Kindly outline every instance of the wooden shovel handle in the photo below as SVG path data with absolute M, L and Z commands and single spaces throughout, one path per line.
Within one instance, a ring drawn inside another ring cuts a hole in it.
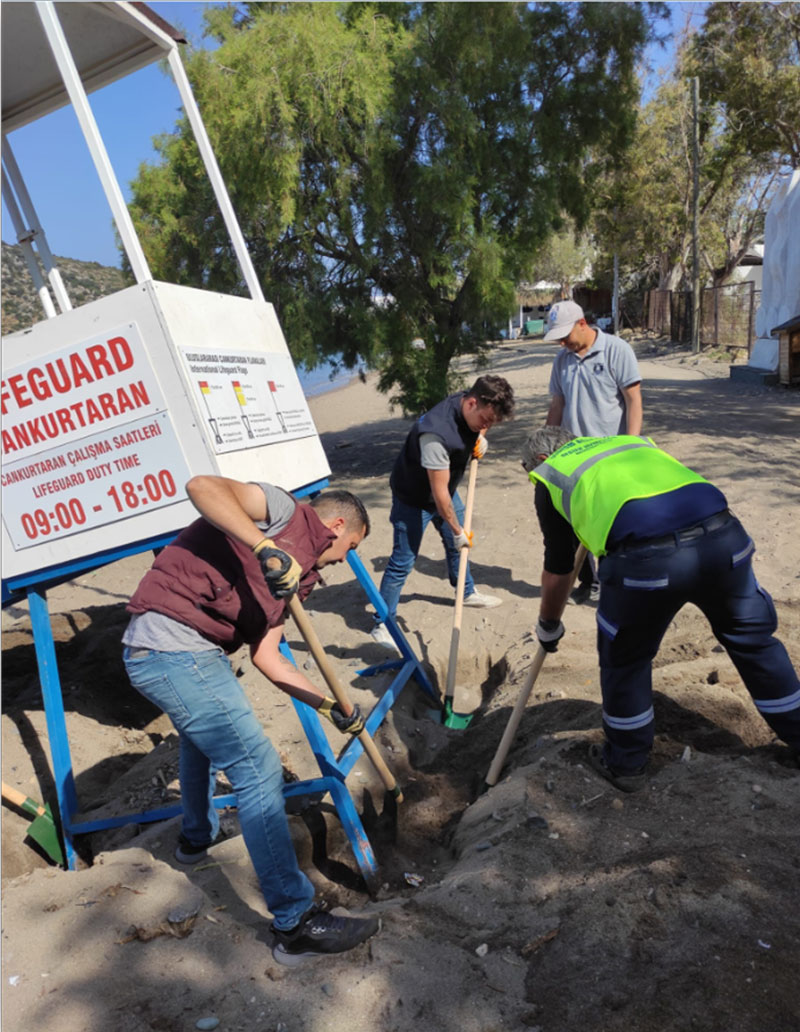
M 547 654 L 546 650 L 540 644 L 528 672 L 525 682 L 512 712 L 485 780 L 486 784 L 491 787 L 497 783 L 499 776 L 523 715 L 530 694 L 538 676 Z M 574 567 L 570 583 L 570 591 L 576 579 L 587 554 L 586 546 L 580 545 L 577 550 Z
M 451 635 L 450 651 L 448 664 L 445 697 L 452 700 L 454 695 L 461 626 L 463 614 L 463 595 L 466 578 L 469 548 L 465 547 L 460 550 L 453 627 Z M 471 529 L 478 463 L 477 458 L 471 457 L 463 529 L 468 535 Z
M 325 681 L 345 715 L 349 716 L 353 712 L 353 707 L 335 673 L 309 618 L 297 596 L 293 594 L 288 601 L 288 608 L 302 636 L 306 642 Z M 382 757 L 369 733 L 364 729 L 358 736 L 366 753 L 387 789 L 395 796 L 398 802 L 403 802 L 402 791 Z
M 36 802 L 28 797 L 22 792 L 2 782 L 2 798 L 7 800 L 21 809 L 28 809 L 28 812 L 32 812 L 31 808 L 35 807 L 36 813 L 40 816 L 46 815 L 47 811 L 43 805 Z M 27 802 L 28 807 L 24 806 Z

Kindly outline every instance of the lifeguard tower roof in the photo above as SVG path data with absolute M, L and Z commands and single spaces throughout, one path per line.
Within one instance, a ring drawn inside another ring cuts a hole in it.
M 164 57 L 167 50 L 176 43 L 186 43 L 185 37 L 144 3 L 121 2 L 91 3 L 66 2 L 54 4 L 86 93 L 94 91 Z M 35 4 L 24 2 L 7 2 L 0 7 L 2 22 L 2 117 L 4 133 L 14 130 L 69 103 L 69 98 L 49 45 Z

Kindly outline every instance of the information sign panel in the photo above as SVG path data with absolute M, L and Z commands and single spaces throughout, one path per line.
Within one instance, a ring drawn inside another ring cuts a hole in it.
M 169 537 L 197 517 L 184 487 L 197 474 L 215 474 L 241 480 L 263 480 L 294 491 L 323 481 L 331 472 L 273 308 L 268 303 L 147 280 L 3 338 L 2 419 L 2 570 L 5 584 L 90 557 Z
M 31 460 L 5 465 L 1 478 L 3 489 L 3 522 L 16 550 L 114 522 L 141 512 L 147 507 L 155 509 L 178 502 L 186 496 L 183 487 L 190 475 L 167 414 L 161 413 L 124 424 L 113 431 L 92 435 L 72 445 L 62 445 L 42 453 Z
M 218 353 L 185 347 L 181 349 L 198 408 L 206 417 L 210 440 L 217 454 L 315 436 L 316 430 L 291 359 L 288 355 L 260 352 Z

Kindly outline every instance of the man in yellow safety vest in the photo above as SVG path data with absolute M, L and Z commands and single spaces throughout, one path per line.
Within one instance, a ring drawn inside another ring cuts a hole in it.
M 589 761 L 593 768 L 623 792 L 642 788 L 654 734 L 651 665 L 668 626 L 684 603 L 692 602 L 707 616 L 716 637 L 731 657 L 758 709 L 773 731 L 790 746 L 795 763 L 800 759 L 800 682 L 783 644 L 773 636 L 778 623 L 772 599 L 756 581 L 751 563 L 755 546 L 718 489 L 645 438 L 623 435 L 603 438 L 577 437 L 562 427 L 545 427 L 529 435 L 522 463 L 536 487 L 535 502 L 545 544 L 541 605 L 536 634 L 545 651 L 555 651 L 564 631 L 560 616 L 569 591 L 576 538 L 599 558 L 600 598 L 597 616 L 605 747 L 590 746 Z

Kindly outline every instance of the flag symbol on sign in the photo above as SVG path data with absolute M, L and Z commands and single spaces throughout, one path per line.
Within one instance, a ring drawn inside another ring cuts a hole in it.
M 246 406 L 247 400 L 239 380 L 231 381 L 239 405 L 242 409 Z M 253 439 L 254 435 L 248 417 L 242 411 L 241 418 L 249 439 Z
M 211 410 L 208 399 L 212 392 L 210 387 L 207 381 L 198 381 L 198 385 L 201 391 L 201 395 L 208 414 L 208 422 L 214 435 L 215 441 L 218 445 L 224 443 L 219 431 L 218 422 Z

